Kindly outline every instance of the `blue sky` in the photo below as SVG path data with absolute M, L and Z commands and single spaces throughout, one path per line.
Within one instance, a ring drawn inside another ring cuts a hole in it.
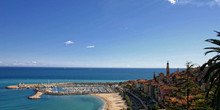
M 167 59 L 170 63 L 170 67 L 175 68 L 180 67 L 184 67 L 187 60 L 200 65 L 213 56 L 213 53 L 204 57 L 204 47 L 213 46 L 203 40 L 210 38 L 217 38 L 214 30 L 220 30 L 220 0 L 64 0 L 0 0 L 0 66 L 18 66 L 63 67 L 119 67 L 162 68 L 166 67 Z

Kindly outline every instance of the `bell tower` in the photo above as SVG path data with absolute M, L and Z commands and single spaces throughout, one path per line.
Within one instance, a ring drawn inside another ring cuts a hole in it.
M 154 71 L 154 78 L 156 81 L 156 73 Z
M 169 61 L 167 61 L 166 74 L 166 76 L 169 76 L 170 71 L 169 66 Z

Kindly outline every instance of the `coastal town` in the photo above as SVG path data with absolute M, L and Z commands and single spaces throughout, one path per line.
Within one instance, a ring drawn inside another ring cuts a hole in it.
M 99 97 L 108 102 L 105 108 L 111 110 L 119 110 L 123 109 L 134 110 L 144 110 L 167 109 L 176 109 L 171 107 L 183 106 L 187 104 L 186 93 L 178 93 L 178 91 L 186 91 L 180 89 L 187 85 L 183 82 L 184 80 L 191 81 L 197 85 L 197 87 L 188 87 L 194 90 L 190 93 L 188 98 L 193 99 L 200 97 L 205 90 L 209 84 L 201 82 L 201 78 L 203 77 L 202 72 L 200 72 L 198 67 L 196 68 L 192 68 L 186 67 L 188 68 L 182 71 L 178 68 L 174 73 L 170 73 L 169 62 L 167 62 L 166 74 L 162 73 L 162 72 L 156 75 L 155 71 L 152 79 L 143 79 L 131 80 L 123 82 L 105 83 L 57 83 L 35 84 L 25 84 L 20 82 L 18 85 L 8 86 L 5 88 L 10 89 L 28 89 L 33 88 L 36 94 L 27 98 L 32 99 L 40 99 L 40 96 L 44 94 L 49 95 L 93 95 Z M 190 107 L 195 107 L 197 102 L 194 99 Z M 119 102 L 113 100 L 116 100 L 111 96 L 117 97 Z M 119 103 L 122 105 L 117 105 L 116 102 Z M 199 102 L 204 101 L 203 99 Z M 115 104 L 114 108 L 112 106 Z M 201 99 L 203 98 L 198 98 Z
M 134 110 L 141 110 L 139 109 L 148 110 L 152 110 L 165 109 L 167 110 L 186 109 L 188 103 L 189 108 L 192 109 L 212 109 L 210 108 L 206 108 L 205 104 L 204 105 L 200 105 L 200 104 L 205 103 L 205 94 L 206 90 L 209 86 L 209 83 L 206 83 L 201 80 L 204 76 L 203 72 L 201 72 L 199 67 L 193 68 L 189 67 L 191 63 L 188 63 L 187 68 L 186 70 L 180 71 L 178 67 L 174 73 L 170 73 L 169 64 L 169 62 L 167 62 L 166 74 L 162 73 L 158 73 L 158 77 L 155 72 L 153 78 L 149 80 L 147 79 L 143 79 L 131 80 L 124 82 L 123 87 L 120 94 L 127 98 L 126 103 L 130 102 L 131 103 L 127 106 Z

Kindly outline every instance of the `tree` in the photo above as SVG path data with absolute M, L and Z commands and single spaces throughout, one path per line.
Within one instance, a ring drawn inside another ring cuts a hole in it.
M 207 91 L 206 95 L 206 99 L 208 99 L 211 89 L 215 88 L 214 89 L 214 97 L 212 101 L 212 106 L 216 108 L 216 109 L 220 109 L 220 54 L 219 56 L 220 52 L 220 40 L 216 39 L 206 39 L 208 40 L 204 40 L 211 43 L 217 46 L 215 47 L 206 47 L 205 49 L 209 50 L 204 54 L 206 55 L 210 53 L 217 53 L 217 55 L 210 59 L 205 63 L 202 66 L 200 70 L 204 71 L 205 70 L 206 70 L 205 77 L 204 75 L 203 80 L 205 83 L 209 82 L 211 83 L 209 89 Z M 214 31 L 217 33 L 217 37 L 220 37 L 220 32 Z M 207 71 L 206 69 L 207 67 Z
M 170 109 L 174 110 L 179 109 L 185 109 L 189 110 L 190 108 L 194 108 L 195 105 L 193 103 L 197 100 L 193 100 L 192 96 L 193 97 L 194 97 L 200 93 L 201 93 L 201 89 L 194 81 L 197 76 L 196 74 L 197 72 L 193 67 L 194 65 L 190 63 L 192 62 L 187 62 L 186 64 L 187 68 L 186 69 L 182 74 L 181 78 L 179 78 L 175 86 L 175 87 L 169 95 L 172 99 L 175 99 L 175 101 L 173 101 L 170 99 L 169 98 L 165 105 Z
M 153 108 L 151 109 L 154 110 L 159 110 L 160 108 L 158 104 L 154 104 Z
M 126 100 L 129 100 L 129 96 L 127 94 L 125 97 Z
M 141 95 L 140 93 L 141 97 L 146 97 L 146 94 L 142 92 L 141 91 Z
M 128 106 L 132 106 L 132 102 L 129 100 L 128 99 L 127 104 Z
M 128 95 L 126 95 L 125 98 L 128 106 L 132 106 L 132 103 Z
M 187 110 L 189 110 L 189 101 L 190 89 L 189 88 L 191 84 L 192 86 L 191 87 L 195 86 L 194 85 L 194 83 L 193 83 L 189 80 L 189 76 L 192 75 L 193 72 L 191 71 L 193 66 L 193 65 L 190 64 L 190 62 L 187 62 L 186 66 L 187 65 L 186 73 L 187 77 L 186 82 L 186 86 L 185 87 L 187 91 Z
M 119 95 L 123 95 L 123 92 L 121 91 L 119 91 Z
M 130 107 L 128 107 L 127 110 L 132 110 L 132 108 Z

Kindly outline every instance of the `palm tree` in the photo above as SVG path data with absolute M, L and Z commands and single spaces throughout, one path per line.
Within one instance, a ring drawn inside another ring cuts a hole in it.
M 204 40 L 211 43 L 217 45 L 216 47 L 206 47 L 205 49 L 209 50 L 204 54 L 206 55 L 210 53 L 217 53 L 217 55 L 210 59 L 205 63 L 202 66 L 200 70 L 204 71 L 206 67 L 206 70 L 207 68 L 204 78 L 203 76 L 203 80 L 205 83 L 209 82 L 210 84 L 209 90 L 208 88 L 206 95 L 206 98 L 208 98 L 209 94 L 209 92 L 212 90 L 210 89 L 214 89 L 214 97 L 212 101 L 212 106 L 215 107 L 217 108 L 215 109 L 220 109 L 220 40 L 216 39 L 206 39 L 208 40 Z M 216 32 L 218 37 L 220 37 L 220 32 L 214 31 Z

